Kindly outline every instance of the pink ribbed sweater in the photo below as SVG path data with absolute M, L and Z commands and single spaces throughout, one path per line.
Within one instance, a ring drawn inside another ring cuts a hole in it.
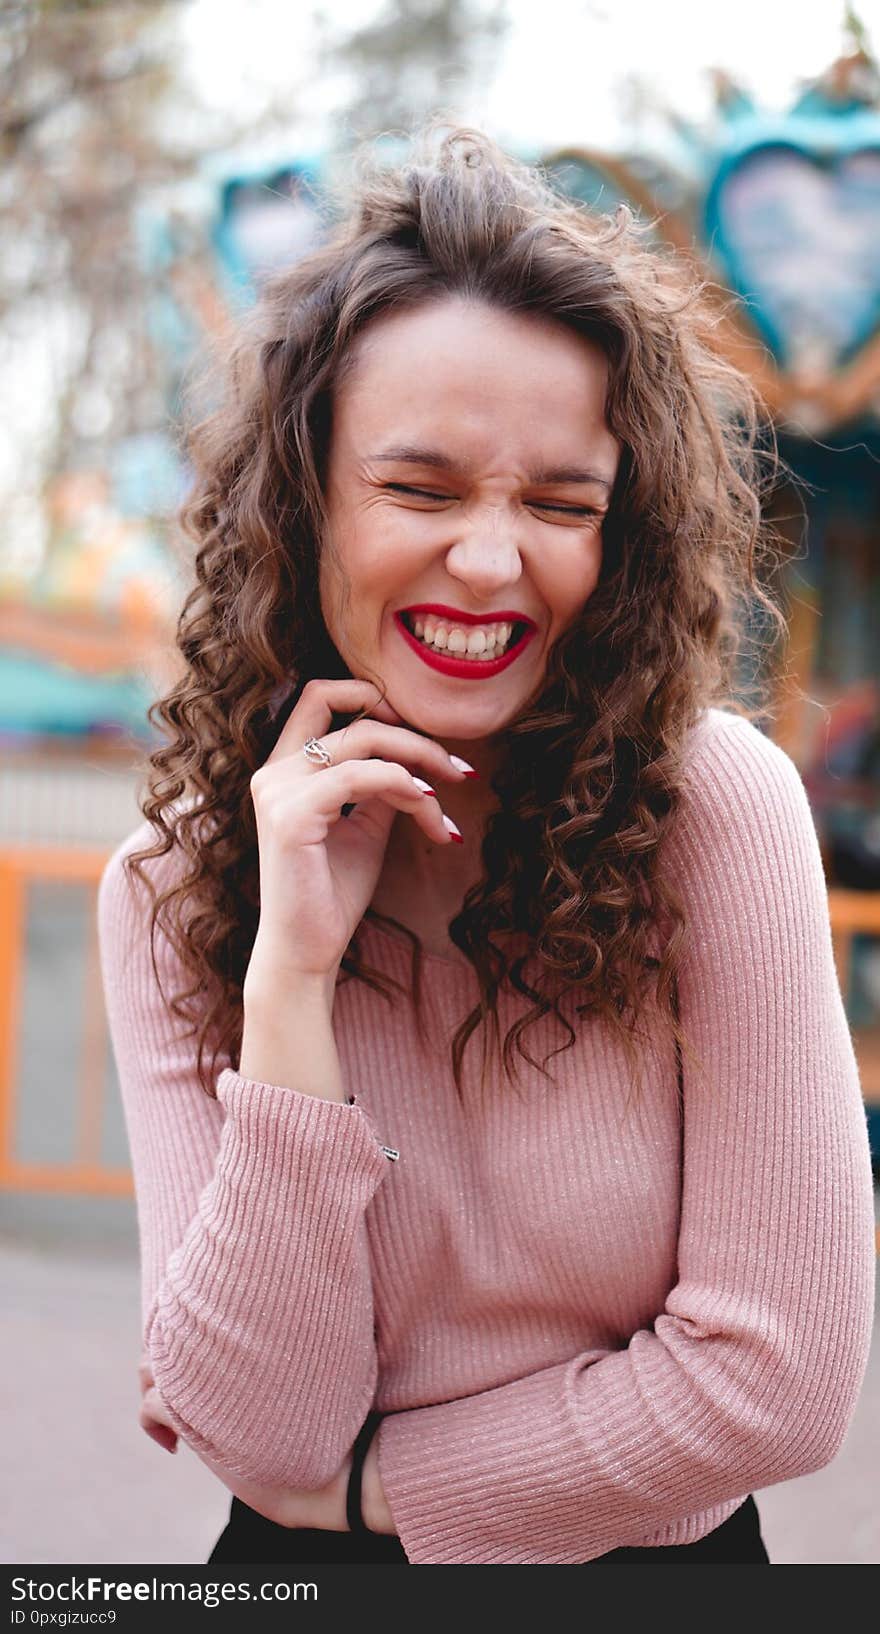
M 699 1080 L 686 1060 L 681 1116 L 674 1049 L 666 1029 L 651 1028 L 642 1102 L 625 1109 L 629 1080 L 624 1052 L 603 1025 L 582 1020 L 576 1044 L 549 1062 L 553 1085 L 522 1064 L 523 1092 L 501 1080 L 460 1108 L 449 1067 L 448 1041 L 477 994 L 476 976 L 463 958 L 427 956 L 432 1041 L 423 1046 L 407 1009 L 350 980 L 338 985 L 333 1022 L 353 1104 L 337 1103 L 219 1071 L 216 1102 L 196 1085 L 193 1044 L 165 1011 L 150 965 L 146 893 L 130 894 L 121 855 L 150 838 L 145 824 L 116 850 L 100 881 L 99 924 L 107 1007 L 127 1120 L 139 1208 L 145 1348 L 167 1410 L 185 1441 L 241 1477 L 304 1488 L 325 1484 L 339 1468 L 371 1404 L 386 1415 L 377 1431 L 380 1475 L 410 1563 L 578 1564 L 622 1545 L 690 1543 L 722 1523 L 751 1491 L 821 1468 L 838 1454 L 858 1397 L 869 1351 L 874 1267 L 872 1187 L 865 1111 L 833 959 L 822 865 L 806 792 L 792 760 L 747 720 L 715 708 L 704 713 L 690 740 L 688 796 L 664 856 L 689 911 L 693 937 L 680 987 L 681 1020 L 713 1081 Z M 407 981 L 410 951 L 402 936 L 365 921 L 362 945 L 372 961 Z M 541 1023 L 525 1040 L 539 1060 L 563 1039 L 557 1025 Z M 180 985 L 175 960 L 163 939 L 160 972 L 169 992 Z M 528 1001 L 510 993 L 501 1004 L 503 1030 Z M 172 858 L 151 864 L 156 878 L 171 878 Z

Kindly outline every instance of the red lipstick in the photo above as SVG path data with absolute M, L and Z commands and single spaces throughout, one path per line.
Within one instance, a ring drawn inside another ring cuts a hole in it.
M 513 612 L 493 613 L 489 616 L 466 615 L 438 604 L 425 604 L 404 609 L 408 617 L 431 615 L 442 617 L 449 622 L 461 625 L 475 625 L 507 622 L 520 626 L 520 634 L 511 646 L 498 658 L 484 661 L 473 659 L 460 659 L 432 649 L 414 635 L 408 628 L 401 611 L 395 612 L 394 617 L 398 628 L 409 645 L 426 665 L 450 677 L 471 680 L 490 678 L 507 668 L 519 657 L 536 633 L 537 627 L 533 621 Z
M 442 604 L 417 604 L 400 610 L 410 616 L 424 616 L 429 614 L 441 617 L 448 622 L 461 625 L 487 625 L 505 622 L 512 624 L 524 624 L 533 633 L 536 627 L 533 620 L 521 612 L 504 610 L 481 614 L 466 613 Z

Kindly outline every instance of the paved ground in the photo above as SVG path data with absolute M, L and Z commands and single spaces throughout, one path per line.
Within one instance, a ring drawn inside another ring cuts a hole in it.
M 196 1564 L 204 1562 L 227 1514 L 228 1495 L 188 1448 L 171 1457 L 147 1438 L 137 1425 L 138 1280 L 133 1218 L 129 1204 L 94 1204 L 74 1216 L 61 1204 L 6 1197 L 0 1201 L 0 1274 L 5 1291 L 4 1395 L 15 1407 L 8 1415 L 0 1450 L 0 1472 L 8 1499 L 0 1547 L 0 1560 L 16 1564 Z M 880 1340 L 878 1333 L 859 1406 L 845 1446 L 832 1465 L 815 1474 L 756 1493 L 767 1549 L 774 1564 L 875 1564 L 880 1562 L 876 1493 L 880 1446 Z M 104 1229 L 99 1239 L 94 1229 L 103 1208 Z

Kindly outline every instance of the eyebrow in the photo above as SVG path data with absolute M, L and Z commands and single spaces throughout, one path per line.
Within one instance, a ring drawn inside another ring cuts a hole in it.
M 385 449 L 369 457 L 376 463 L 382 462 L 410 464 L 448 471 L 462 470 L 469 471 L 472 467 L 470 461 L 456 460 L 439 450 L 415 445 L 400 445 Z M 585 484 L 601 486 L 610 494 L 613 484 L 606 478 L 586 468 L 566 465 L 557 467 L 541 468 L 530 472 L 528 480 L 538 486 L 554 484 Z

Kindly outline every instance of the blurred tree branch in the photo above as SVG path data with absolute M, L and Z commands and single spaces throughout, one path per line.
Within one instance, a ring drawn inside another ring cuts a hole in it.
M 163 419 L 161 374 L 148 331 L 149 275 L 137 239 L 137 213 L 146 190 L 172 182 L 192 170 L 193 152 L 169 139 L 162 113 L 173 77 L 171 45 L 178 0 L 133 0 L 123 4 L 33 0 L 4 13 L 0 33 L 0 158 L 3 162 L 0 189 L 0 314 L 11 342 L 25 346 L 37 328 L 57 337 L 51 367 L 55 401 L 39 463 L 46 479 L 78 458 L 94 464 L 110 438 L 153 427 Z
M 177 184 L 197 176 L 203 157 L 278 125 L 279 104 L 268 95 L 257 117 L 199 107 L 181 67 L 180 0 L 29 0 L 0 11 L 0 316 L 19 401 L 31 393 L 30 361 L 39 362 L 40 396 L 50 394 L 37 432 L 28 413 L 10 417 L 21 448 L 12 463 L 16 482 L 37 491 L 69 466 L 103 467 L 113 446 L 128 436 L 167 428 L 167 360 L 159 348 L 154 327 L 155 297 L 167 295 L 167 277 L 144 247 L 144 216 L 159 200 L 174 198 Z M 194 233 L 187 254 L 191 275 L 210 285 L 214 274 L 207 239 Z M 289 124 L 292 100 L 288 93 L 283 111 Z
M 57 113 L 64 102 L 74 101 L 81 97 L 93 94 L 108 86 L 117 84 L 122 80 L 130 80 L 139 74 L 156 72 L 160 67 L 160 59 L 153 57 L 137 63 L 123 72 L 113 70 L 87 75 L 77 81 L 73 81 L 64 88 L 63 100 L 58 97 L 47 98 L 43 103 L 0 123 L 0 140 L 4 145 L 8 158 L 8 143 L 15 144 L 28 134 L 32 127 L 53 113 Z M 3 87 L 3 93 L 8 95 L 8 88 Z

